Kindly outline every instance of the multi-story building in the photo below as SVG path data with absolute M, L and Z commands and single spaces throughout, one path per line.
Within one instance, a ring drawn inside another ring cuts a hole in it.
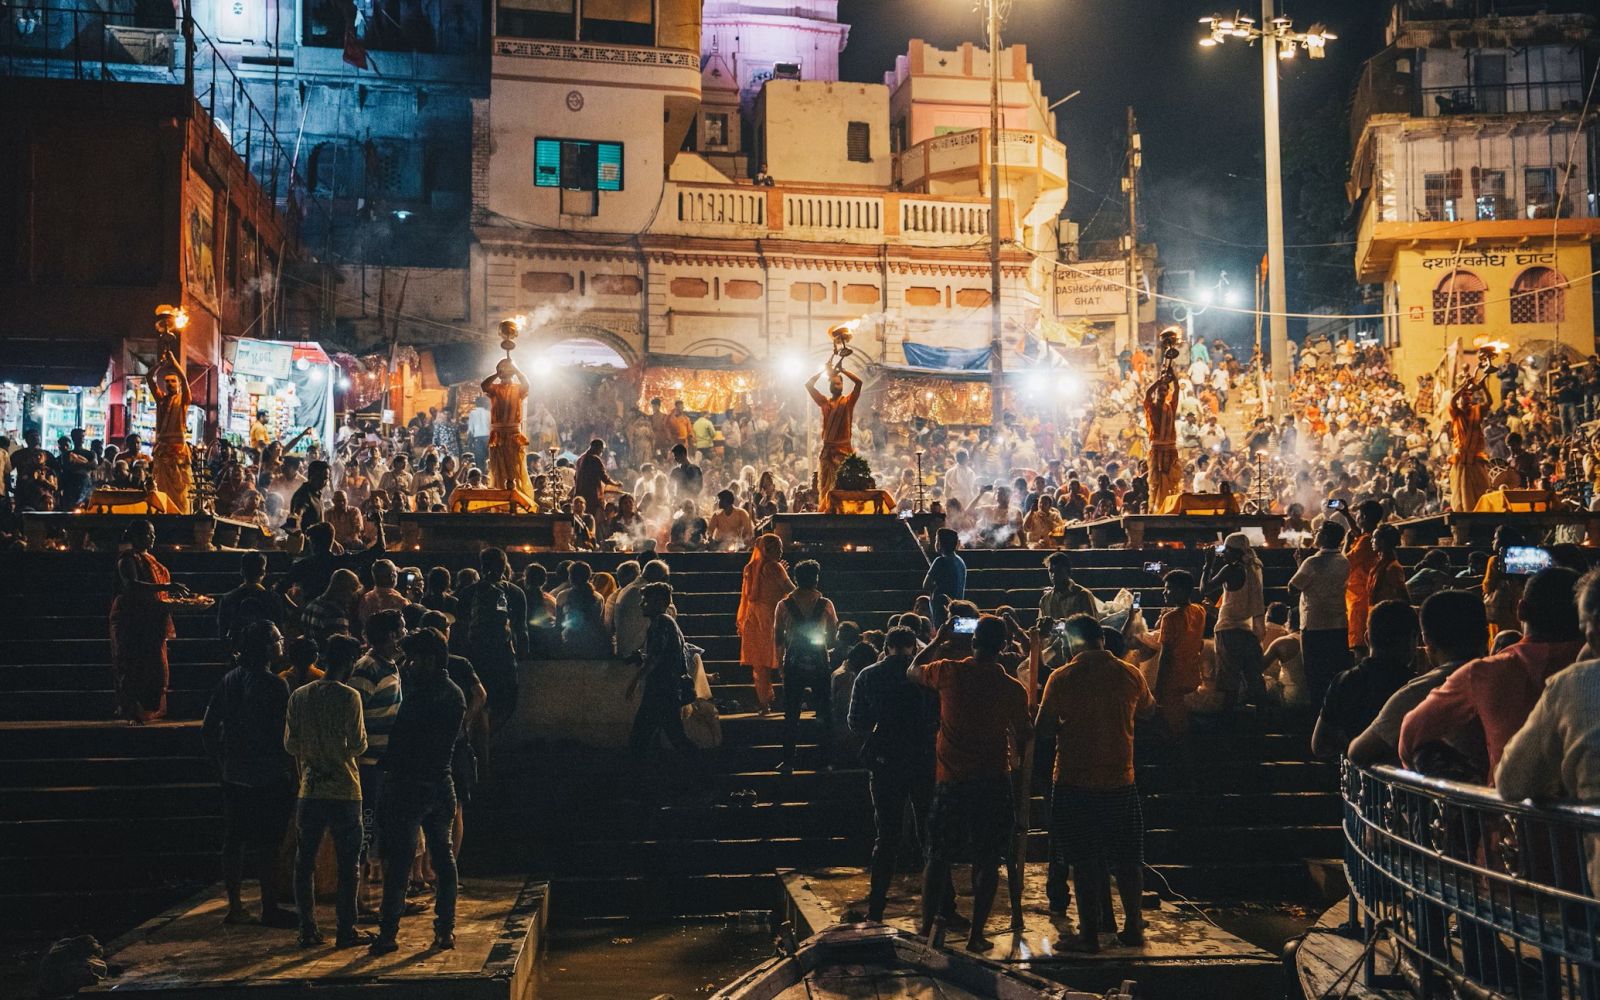
M 1361 213 L 1354 263 L 1360 281 L 1383 284 L 1384 336 L 1407 379 L 1434 370 L 1451 344 L 1503 343 L 1532 353 L 1564 347 L 1585 356 L 1595 351 L 1593 256 L 1600 228 L 1597 212 L 1596 114 L 1584 104 L 1596 63 L 1594 7 L 1580 2 L 1513 3 L 1484 0 L 1399 0 L 1393 5 L 1385 49 L 1368 61 L 1353 100 L 1351 190 Z
M 703 31 L 695 0 L 640 1 L 630 37 L 587 45 L 582 1 L 571 19 L 528 18 L 513 0 L 499 0 L 489 97 L 475 108 L 473 315 L 485 330 L 508 315 L 527 314 L 536 343 L 583 342 L 630 366 L 684 359 L 791 360 L 796 371 L 829 349 L 825 331 L 839 321 L 866 320 L 854 344 L 866 359 L 904 362 L 906 341 L 935 348 L 986 348 L 989 342 L 988 53 L 969 45 L 945 52 L 916 41 L 881 84 L 837 80 L 837 55 L 847 36 L 832 3 L 707 2 Z M 1003 308 L 1010 352 L 1036 327 L 1040 298 L 1055 251 L 1055 220 L 1066 197 L 1066 155 L 1021 45 L 1002 50 L 1003 110 L 1001 205 Z

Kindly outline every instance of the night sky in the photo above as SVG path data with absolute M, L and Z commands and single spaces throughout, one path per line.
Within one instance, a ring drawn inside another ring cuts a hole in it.
M 1002 31 L 1002 44 L 1023 43 L 1050 102 L 1080 88 L 1083 93 L 1057 109 L 1058 135 L 1067 145 L 1071 186 L 1066 214 L 1085 226 L 1099 214 L 1095 235 L 1114 236 L 1124 214 L 1118 181 L 1124 146 L 1125 108 L 1131 103 L 1138 118 L 1144 151 L 1140 209 L 1141 237 L 1159 244 L 1165 267 L 1197 269 L 1199 280 L 1212 281 L 1224 269 L 1247 290 L 1265 243 L 1262 149 L 1260 52 L 1231 40 L 1221 48 L 1201 49 L 1199 17 L 1218 12 L 1207 0 L 1015 0 Z M 1320 62 L 1299 56 L 1282 67 L 1280 88 L 1286 137 L 1294 117 L 1338 102 L 1337 129 L 1345 128 L 1344 106 L 1363 61 L 1381 47 L 1387 4 L 1381 0 L 1292 0 L 1279 8 L 1300 30 L 1319 20 L 1338 36 Z M 840 0 L 839 16 L 852 27 L 841 71 L 846 79 L 878 80 L 914 35 L 942 47 L 984 39 L 983 17 L 974 0 Z M 1224 334 L 1243 334 L 1249 323 L 1212 314 Z M 1308 240 L 1295 232 L 1295 206 L 1289 205 L 1289 244 Z M 1310 305 L 1291 288 L 1291 310 Z

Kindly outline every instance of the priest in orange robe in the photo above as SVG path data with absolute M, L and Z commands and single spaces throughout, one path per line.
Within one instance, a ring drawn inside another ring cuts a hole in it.
M 1169 502 L 1180 494 L 1183 486 L 1183 470 L 1178 456 L 1176 424 L 1179 398 L 1179 391 L 1174 371 L 1168 366 L 1147 391 L 1144 402 L 1151 446 L 1149 478 L 1149 513 L 1164 513 Z
M 1471 377 L 1452 394 L 1449 406 L 1452 439 L 1454 446 L 1450 469 L 1451 504 L 1454 511 L 1469 512 L 1474 510 L 1480 497 L 1488 490 L 1490 479 L 1484 431 L 1482 426 L 1484 406 L 1481 380 Z
M 828 497 L 834 486 L 839 468 L 845 458 L 853 453 L 852 436 L 854 408 L 859 398 L 863 382 L 857 375 L 843 368 L 841 364 L 835 364 L 829 375 L 829 396 L 824 397 L 815 385 L 822 372 L 815 373 L 806 384 L 807 390 L 822 412 L 822 440 L 819 457 L 818 496 L 818 510 L 828 510 Z M 843 387 L 845 377 L 853 382 L 852 390 L 846 396 Z
M 518 496 L 518 502 L 530 510 L 535 509 L 534 493 L 525 458 L 525 450 L 528 440 L 522 431 L 528 387 L 527 380 L 507 356 L 498 362 L 495 373 L 484 380 L 480 387 L 490 401 L 491 420 L 488 461 L 489 482 L 490 488 L 514 491 Z
M 193 481 L 191 465 L 192 457 L 187 440 L 187 412 L 192 400 L 183 365 L 174 351 L 169 349 L 162 353 L 156 366 L 146 375 L 146 383 L 155 404 L 155 432 L 152 450 L 152 471 L 156 489 L 165 497 L 169 513 L 191 513 Z

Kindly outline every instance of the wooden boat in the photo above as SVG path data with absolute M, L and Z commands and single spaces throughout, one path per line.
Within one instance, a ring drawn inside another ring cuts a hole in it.
M 923 940 L 893 928 L 875 924 L 838 925 L 804 940 L 791 953 L 766 961 L 714 995 L 713 1000 L 1103 1000 L 1099 995 L 1080 992 L 1036 975 L 976 956 L 932 947 Z M 1106 995 L 1105 1000 L 1130 999 L 1132 983 L 1125 983 L 1122 989 Z

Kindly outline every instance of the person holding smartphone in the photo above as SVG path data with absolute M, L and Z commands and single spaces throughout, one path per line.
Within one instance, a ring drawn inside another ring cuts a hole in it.
M 1027 692 L 1019 681 L 1008 675 L 1000 659 L 1009 638 L 1009 627 L 998 617 L 986 615 L 976 620 L 956 618 L 946 622 L 933 642 L 913 659 L 906 673 L 912 681 L 938 692 L 939 726 L 936 742 L 936 786 L 929 818 L 930 829 L 919 936 L 929 936 L 946 900 L 954 859 L 967 856 L 972 860 L 974 900 L 967 949 L 981 954 L 994 946 L 983 934 L 998 886 L 1000 865 L 1010 844 L 1014 817 L 1010 777 L 1012 743 L 1020 750 L 1032 734 Z M 959 629 L 971 627 L 971 655 L 961 659 L 940 658 Z

